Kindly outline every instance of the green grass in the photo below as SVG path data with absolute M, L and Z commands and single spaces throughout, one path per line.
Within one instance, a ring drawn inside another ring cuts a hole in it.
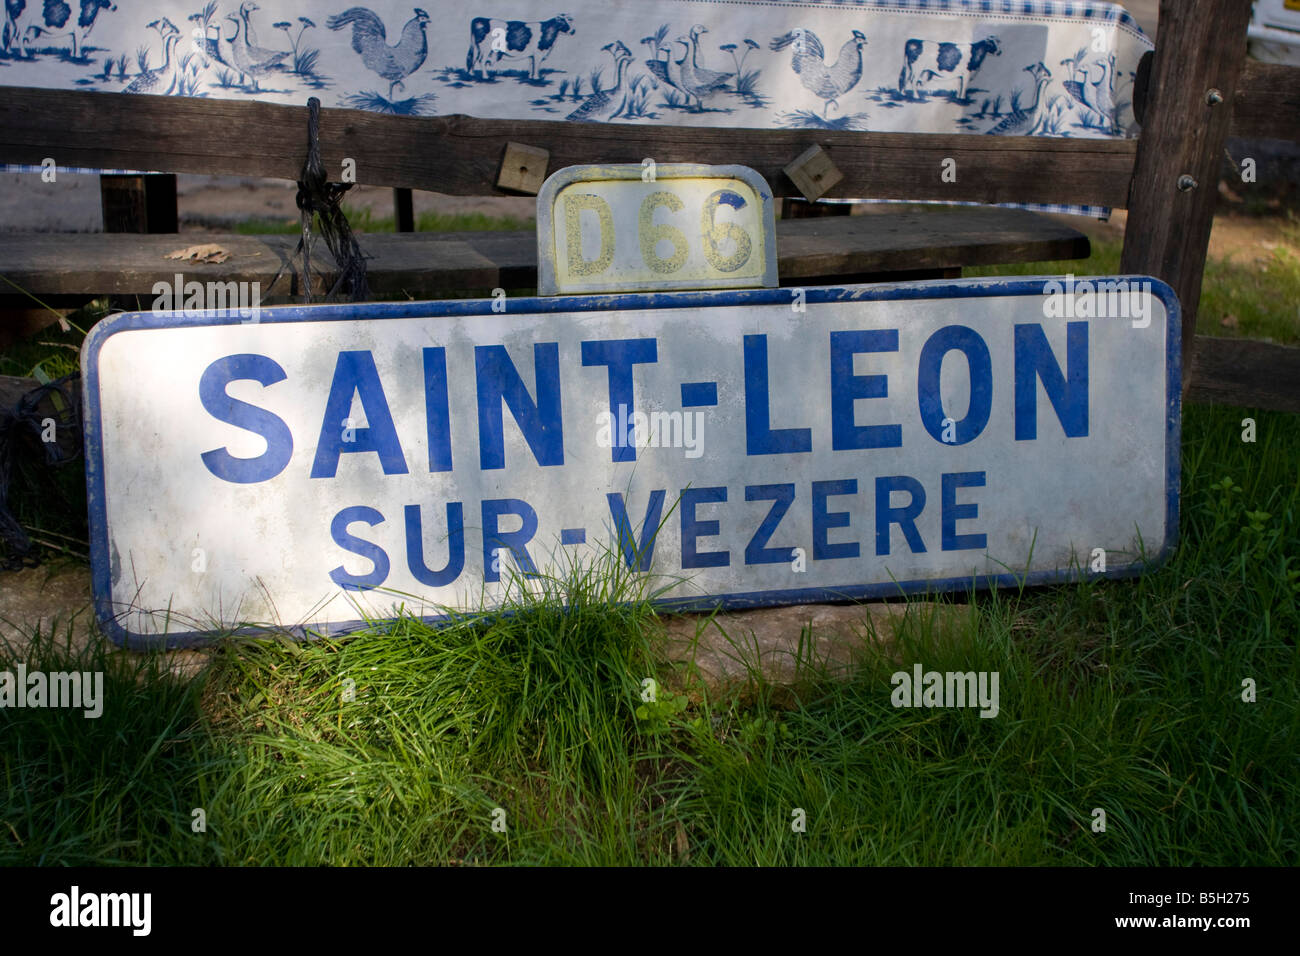
M 47 636 L 23 656 L 30 669 L 107 669 L 113 677 L 104 716 L 97 721 L 54 710 L 0 710 L 0 863 L 497 864 L 677 864 L 685 846 L 690 864 L 846 864 L 1295 865 L 1300 862 L 1300 657 L 1295 646 L 1300 627 L 1300 417 L 1259 412 L 1256 444 L 1240 441 L 1242 410 L 1195 407 L 1186 409 L 1181 544 L 1168 565 L 1144 578 L 944 598 L 960 606 L 958 626 L 941 632 L 919 617 L 905 631 L 897 662 L 880 655 L 844 684 L 811 677 L 792 700 L 760 685 L 742 696 L 708 697 L 692 689 L 684 711 L 637 715 L 643 678 L 680 688 L 682 677 L 658 662 L 647 625 L 655 613 L 631 579 L 588 574 L 566 582 L 573 607 L 563 610 L 556 590 L 488 620 L 470 616 L 438 630 L 408 618 L 335 642 L 233 642 L 218 649 L 205 675 L 188 687 L 166 677 L 152 656 L 107 657 L 101 645 L 72 655 Z M 971 711 L 894 709 L 889 674 L 916 661 L 936 670 L 994 670 L 1000 673 L 1001 714 L 989 720 Z M 190 832 L 191 810 L 206 810 L 207 832 Z M 806 811 L 807 833 L 791 832 L 794 809 Z M 1244 678 L 1257 682 L 1258 701 L 1241 700 Z M 1107 830 L 1092 832 L 1093 808 L 1106 810 Z M 495 809 L 503 809 L 506 833 L 491 829 Z
M 429 232 L 500 231 L 531 231 L 534 227 L 534 220 L 491 216 L 480 213 L 449 214 L 427 211 L 416 216 L 416 231 Z M 375 217 L 370 207 L 350 207 L 345 204 L 344 211 L 352 229 L 357 232 L 395 232 L 395 217 Z M 246 235 L 267 234 L 297 234 L 301 232 L 300 222 L 296 220 L 248 220 L 235 225 L 235 232 Z
M 87 513 L 83 459 L 79 457 L 55 467 L 45 465 L 45 451 L 35 435 L 19 430 L 12 438 L 11 474 L 8 486 L 7 507 L 37 544 L 42 557 L 73 556 L 88 561 Z M 107 300 L 100 299 L 67 316 L 70 328 L 65 333 L 56 323 L 0 352 L 0 374 L 53 382 L 79 369 L 79 350 L 86 331 L 107 313 Z M 7 557 L 7 548 L 0 543 L 0 559 Z
M 1297 865 L 1300 861 L 1300 662 L 1295 643 L 1300 630 L 1300 416 L 1195 406 L 1184 409 L 1181 542 L 1168 565 L 1141 579 L 940 598 L 959 607 L 959 627 L 943 632 L 915 619 L 904 633 L 899 659 L 874 658 L 847 683 L 811 678 L 793 698 L 759 684 L 742 695 L 707 696 L 695 688 L 671 698 L 686 705 L 638 711 L 645 676 L 678 691 L 684 677 L 661 662 L 651 633 L 655 611 L 626 576 L 587 576 L 568 582 L 573 607 L 565 611 L 555 593 L 491 618 L 466 617 L 437 630 L 408 618 L 339 641 L 232 642 L 217 648 L 205 673 L 189 684 L 169 677 L 157 656 L 116 654 L 101 641 L 79 651 L 47 632 L 22 652 L 0 646 L 0 668 L 105 671 L 107 704 L 98 721 L 60 710 L 0 709 L 0 864 L 32 864 L 755 864 Z M 1202 331 L 1222 335 L 1221 315 L 1238 315 L 1238 334 L 1298 341 L 1286 315 L 1300 300 L 1295 252 L 1280 248 L 1263 271 L 1212 261 L 1202 297 Z M 889 674 L 918 660 L 931 670 L 997 670 L 1002 712 L 988 721 L 971 712 L 894 709 Z M 84 544 L 84 491 L 79 467 L 15 481 L 15 509 L 24 522 Z M 0 375 L 69 371 L 81 334 L 51 328 L 0 355 Z M 1096 243 L 1087 263 L 1037 263 L 971 274 L 1116 273 L 1119 244 Z M 1241 442 L 1241 418 L 1258 420 L 1258 442 Z M 1107 832 L 1091 831 L 1093 808 L 1106 810 Z M 795 808 L 806 811 L 807 833 L 790 830 Z M 191 831 L 193 809 L 206 811 L 207 832 Z M 1256 703 L 1240 699 L 1246 677 L 1259 686 Z M 503 809 L 506 833 L 491 829 L 495 809 Z M 85 329 L 103 304 L 74 319 Z
M 1206 262 L 1197 319 L 1197 334 L 1272 340 L 1282 344 L 1300 344 L 1300 220 L 1291 212 L 1282 228 L 1283 241 L 1270 251 L 1268 261 L 1262 265 L 1240 263 L 1231 259 L 1211 258 Z M 1073 273 L 1077 275 L 1119 275 L 1122 244 L 1119 240 L 1092 240 L 1092 253 L 1087 260 L 1024 263 L 968 268 L 963 271 L 964 276 L 1005 276 Z M 1236 327 L 1224 326 L 1223 321 L 1228 316 L 1235 316 Z

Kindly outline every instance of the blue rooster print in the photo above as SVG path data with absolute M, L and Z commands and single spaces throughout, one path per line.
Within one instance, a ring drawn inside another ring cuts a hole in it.
M 352 29 L 352 47 L 360 56 L 365 66 L 389 82 L 388 98 L 392 99 L 395 87 L 404 87 L 403 81 L 422 66 L 428 55 L 427 26 L 431 17 L 423 9 L 414 8 L 415 15 L 404 25 L 398 44 L 390 46 L 386 40 L 386 31 L 382 20 L 371 10 L 361 7 L 354 7 L 327 19 L 326 26 L 332 30 L 340 30 L 350 25 Z
M 799 28 L 771 40 L 770 49 L 779 52 L 793 46 L 791 66 L 805 88 L 825 101 L 823 116 L 827 114 L 831 106 L 838 106 L 838 98 L 853 88 L 861 78 L 863 67 L 863 49 L 867 44 L 867 37 L 856 29 L 842 46 L 834 63 L 827 63 L 822 42 L 811 30 Z

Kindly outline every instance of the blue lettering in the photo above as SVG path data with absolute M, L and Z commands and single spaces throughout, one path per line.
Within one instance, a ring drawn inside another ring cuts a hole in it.
M 287 375 L 278 363 L 266 356 L 255 354 L 235 354 L 216 360 L 205 369 L 199 382 L 199 396 L 204 409 L 216 419 L 259 435 L 266 441 L 267 448 L 260 456 L 248 459 L 233 457 L 224 447 L 201 453 L 201 459 L 212 474 L 225 481 L 244 484 L 261 482 L 275 477 L 286 467 L 292 456 L 293 442 L 289 427 L 281 418 L 266 410 L 231 397 L 225 392 L 229 383 L 238 380 L 253 380 L 265 387 L 287 379 Z
M 475 353 L 480 454 L 480 467 L 484 470 L 503 469 L 505 464 L 502 402 L 508 406 L 539 465 L 554 466 L 564 465 L 563 437 L 558 352 L 558 342 L 533 344 L 537 397 L 534 403 L 504 345 L 476 346 Z
M 745 565 L 790 563 L 793 559 L 793 548 L 769 548 L 765 546 L 796 498 L 796 486 L 792 483 L 745 486 L 745 501 L 773 501 L 773 505 L 747 545 L 745 551 Z
M 483 500 L 481 507 L 482 515 L 483 541 L 484 581 L 495 582 L 500 580 L 500 562 L 494 567 L 494 559 L 500 549 L 510 549 L 520 570 L 526 576 L 537 575 L 537 569 L 525 545 L 535 536 L 538 525 L 538 520 L 535 510 L 524 501 L 517 499 Z M 499 531 L 499 518 L 505 514 L 513 514 L 521 519 L 521 527 L 512 533 Z
M 443 472 L 452 470 L 452 461 L 448 383 L 445 347 L 426 347 L 422 350 L 424 368 L 429 472 Z
M 770 424 L 767 335 L 745 335 L 743 340 L 747 455 L 801 453 L 811 451 L 811 428 L 771 429 Z
M 430 570 L 424 560 L 424 544 L 421 509 L 419 505 L 411 504 L 404 507 L 408 569 L 418 582 L 426 586 L 439 587 L 452 583 L 463 571 L 465 556 L 465 542 L 463 508 L 461 502 L 448 502 L 446 508 L 448 532 L 448 560 L 442 569 L 437 571 Z
M 846 527 L 850 524 L 850 511 L 827 512 L 827 500 L 828 496 L 852 495 L 857 493 L 857 482 L 855 478 L 835 481 L 813 481 L 812 488 L 813 555 L 814 560 L 853 558 L 859 557 L 860 547 L 858 542 L 830 543 L 827 539 L 828 529 Z
M 926 497 L 921 483 L 910 476 L 877 477 L 875 485 L 876 535 L 876 555 L 886 555 L 890 553 L 890 526 L 897 523 L 903 532 L 912 553 L 924 553 L 926 549 L 914 522 L 924 508 Z M 910 500 L 907 505 L 897 508 L 891 507 L 891 494 L 895 491 L 909 492 Z
M 980 472 L 946 473 L 941 476 L 941 539 L 941 551 L 982 549 L 986 547 L 987 539 L 984 533 L 957 535 L 955 525 L 958 520 L 978 518 L 978 505 L 974 503 L 956 504 L 956 490 L 960 487 L 983 487 L 986 482 L 986 473 Z
M 642 527 L 640 543 L 636 543 L 622 494 L 616 493 L 607 493 L 607 500 L 615 525 L 619 542 L 627 568 L 641 572 L 648 571 L 652 562 L 657 532 L 659 528 L 665 493 L 664 489 L 655 489 L 651 493 Z
M 1067 361 L 1068 375 L 1064 376 L 1040 324 L 1019 324 L 1014 327 L 1015 440 L 1034 440 L 1037 436 L 1037 381 L 1041 380 L 1066 437 L 1087 437 L 1089 430 L 1089 394 L 1088 322 L 1076 321 L 1067 323 Z
M 621 423 L 626 419 L 619 416 L 619 407 L 626 409 L 625 418 L 630 421 L 630 414 L 634 407 L 633 368 L 635 364 L 653 363 L 657 361 L 657 341 L 653 338 L 606 341 L 585 341 L 581 343 L 582 361 L 583 366 L 604 365 L 608 367 L 608 385 L 611 420 L 615 423 Z M 633 435 L 615 435 L 612 444 L 612 462 L 636 461 L 636 451 Z
M 340 351 L 327 401 L 310 478 L 331 478 L 335 476 L 341 453 L 373 452 L 378 455 L 384 475 L 407 474 L 407 468 L 396 430 L 371 352 L 367 350 Z M 363 428 L 352 427 L 348 419 L 354 396 L 358 394 L 368 426 Z
M 987 424 L 991 410 L 993 385 L 991 359 L 987 346 L 977 332 L 965 326 L 951 325 L 937 331 L 926 342 L 920 355 L 918 375 L 918 394 L 921 417 L 924 427 L 936 441 L 956 445 L 968 443 L 978 436 Z M 969 369 L 970 393 L 967 414 L 961 421 L 954 423 L 950 441 L 945 441 L 943 420 L 947 417 L 943 408 L 940 387 L 940 374 L 945 355 L 952 350 L 960 350 L 966 355 Z
M 710 487 L 705 488 L 688 488 L 683 490 L 680 498 L 682 563 L 682 569 L 712 567 L 727 567 L 730 563 L 729 551 L 697 552 L 697 538 L 719 535 L 720 522 L 696 520 L 695 515 L 696 505 L 703 503 L 727 501 L 727 487 Z
M 856 353 L 898 351 L 898 330 L 884 330 L 831 332 L 830 337 L 831 365 L 831 413 L 833 450 L 859 449 L 901 446 L 901 424 L 857 426 L 855 422 L 855 400 L 887 397 L 887 375 L 854 375 L 853 358 Z
M 348 551 L 370 560 L 373 566 L 370 573 L 363 575 L 350 575 L 341 565 L 329 572 L 330 579 L 346 590 L 366 590 L 377 587 L 383 583 L 389 573 L 390 565 L 388 556 L 378 545 L 355 537 L 348 532 L 349 525 L 354 522 L 361 522 L 373 526 L 383 523 L 385 519 L 381 512 L 369 506 L 352 506 L 338 512 L 331 523 L 331 536 L 336 544 Z

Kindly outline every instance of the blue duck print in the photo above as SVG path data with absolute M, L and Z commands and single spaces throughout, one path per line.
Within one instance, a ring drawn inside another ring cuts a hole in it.
M 255 30 L 250 18 L 251 13 L 261 8 L 251 0 L 246 0 L 240 5 L 239 14 L 243 29 L 244 45 L 252 61 L 256 63 L 279 63 L 288 55 L 288 51 L 280 51 L 263 48 L 257 45 Z
M 837 99 L 855 86 L 861 78 L 863 67 L 862 50 L 867 44 L 867 37 L 859 31 L 853 30 L 851 38 L 842 45 L 834 64 L 826 64 L 824 48 L 819 38 L 807 29 L 799 28 L 772 40 L 769 48 L 775 52 L 794 46 L 791 65 L 804 87 L 826 102 L 823 111 L 824 118 L 832 105 L 838 107 Z
M 196 45 L 202 42 L 201 51 L 205 59 L 209 61 L 214 61 L 228 67 L 233 66 L 223 59 L 219 42 L 214 40 L 209 34 L 217 5 L 216 0 L 210 0 L 202 10 L 189 16 L 188 21 L 194 25 L 192 32 Z
M 1052 76 L 1043 63 L 1037 62 L 1023 69 L 1030 73 L 1035 85 L 1032 103 L 1027 106 L 1021 106 L 1014 95 L 1012 99 L 1012 112 L 992 128 L 987 131 L 989 135 L 1021 136 L 1030 134 L 1038 122 L 1040 108 L 1042 104 L 1042 93 Z
M 721 92 L 738 95 L 749 106 L 758 108 L 767 104 L 758 91 L 757 83 L 762 70 L 744 70 L 745 59 L 752 52 L 761 48 L 754 40 L 747 38 L 743 40 L 744 50 L 740 57 L 735 56 L 741 45 L 736 43 L 723 44 L 717 48 L 730 54 L 734 69 L 729 72 L 710 69 L 703 61 L 701 36 L 709 31 L 701 24 L 694 25 L 687 34 L 667 43 L 670 26 L 664 23 L 654 34 L 641 39 L 640 43 L 650 48 L 652 58 L 643 62 L 655 84 L 665 88 L 666 98 L 662 105 L 672 108 L 686 107 L 690 112 L 705 112 L 703 98 Z M 675 55 L 674 44 L 683 48 L 680 56 Z
M 340 30 L 352 25 L 352 47 L 359 54 L 365 66 L 389 82 L 388 99 L 392 99 L 395 87 L 404 87 L 403 81 L 422 66 L 428 54 L 427 27 L 430 17 L 423 9 L 414 8 L 415 15 L 404 26 L 397 44 L 390 46 L 386 41 L 386 31 L 382 20 L 368 8 L 354 7 L 327 19 L 326 26 L 332 30 Z
M 0 28 L 0 45 L 7 53 L 18 38 L 19 32 L 17 21 L 26 8 L 26 0 L 4 0 L 4 15 L 3 24 Z
M 222 34 L 220 46 L 223 60 L 234 67 L 245 79 L 246 85 L 251 79 L 251 91 L 258 92 L 258 77 L 278 67 L 281 60 L 289 55 L 289 51 L 263 51 L 251 46 L 242 28 L 242 20 L 237 14 L 228 14 L 225 19 L 231 22 L 234 31 L 232 36 L 227 38 Z M 265 59 L 258 58 L 265 54 Z
M 711 70 L 703 66 L 699 61 L 699 37 L 709 31 L 702 25 L 694 25 L 689 32 L 689 54 L 678 63 L 680 87 L 696 99 L 698 106 L 697 112 L 703 111 L 703 98 L 726 89 L 734 74 Z M 685 39 L 679 37 L 677 43 L 684 43 Z
M 1076 75 L 1083 78 L 1063 81 L 1063 86 L 1073 101 L 1085 108 L 1084 127 L 1091 126 L 1090 117 L 1095 114 L 1101 120 L 1100 129 L 1111 132 L 1116 126 L 1116 106 L 1114 86 L 1115 55 L 1111 52 L 1106 59 L 1099 58 L 1083 66 L 1080 71 L 1076 64 Z
M 586 99 L 582 105 L 567 116 L 566 120 L 582 122 L 603 122 L 620 114 L 627 106 L 627 97 L 623 85 L 625 69 L 633 58 L 631 51 L 620 41 L 616 41 L 601 48 L 614 57 L 616 68 L 616 84 L 608 90 L 595 90 Z
M 661 85 L 682 93 L 688 103 L 690 95 L 685 89 L 681 76 L 681 65 L 685 60 L 685 54 L 680 62 L 673 58 L 672 43 L 665 43 L 668 27 L 665 23 L 656 35 L 642 39 L 642 43 L 653 47 L 654 58 L 643 63 Z M 677 41 L 685 45 L 685 41 L 682 37 Z M 658 57 L 661 52 L 667 55 L 663 58 Z M 678 105 L 675 101 L 672 105 Z
M 177 83 L 177 75 L 173 60 L 174 47 L 181 36 L 180 30 L 165 17 L 148 24 L 148 28 L 157 30 L 163 43 L 163 62 L 160 67 L 143 71 L 132 80 L 123 90 L 127 93 L 171 94 Z
M 671 46 L 662 47 L 669 53 L 665 60 L 644 61 L 646 66 L 660 83 L 683 94 L 685 105 L 689 112 L 704 112 L 703 98 L 725 90 L 730 74 L 723 75 L 710 70 L 697 70 L 692 60 L 692 43 L 684 36 L 678 36 L 673 43 L 681 47 L 681 58 L 674 57 Z M 680 102 L 670 93 L 667 106 L 680 106 Z

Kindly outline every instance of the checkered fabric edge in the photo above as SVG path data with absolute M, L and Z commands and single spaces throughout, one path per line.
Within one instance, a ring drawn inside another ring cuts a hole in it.
M 1039 212 L 1085 216 L 1105 220 L 1109 219 L 1111 209 L 1107 207 L 1082 204 L 1067 204 L 1045 203 L 1040 204 L 1022 203 L 995 203 L 991 204 L 972 201 L 959 201 L 888 199 L 823 199 L 818 202 L 829 204 L 898 204 L 921 205 L 982 206 L 990 205 L 1005 208 L 1016 208 Z
M 1119 5 L 1099 0 L 829 0 L 832 5 L 868 6 L 882 9 L 1034 16 L 1054 16 L 1113 21 L 1119 26 L 1129 28 L 1139 35 L 1146 37 L 1135 18 Z
M 57 166 L 53 168 L 60 174 L 113 175 L 141 175 L 154 174 L 148 171 Z M 44 166 L 28 164 L 0 164 L 0 171 L 7 173 L 33 173 L 38 174 L 46 171 Z

